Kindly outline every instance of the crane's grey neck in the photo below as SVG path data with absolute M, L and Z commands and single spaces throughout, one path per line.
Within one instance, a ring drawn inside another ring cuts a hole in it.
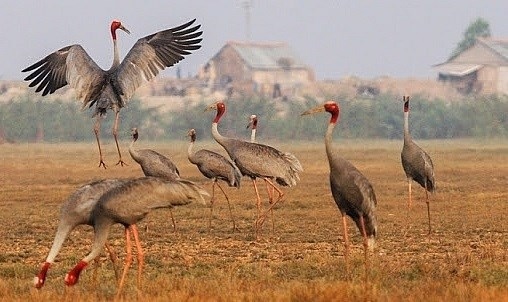
M 196 140 L 191 139 L 191 140 L 188 147 L 187 152 L 188 158 L 190 161 L 194 153 L 193 150 L 194 145 L 195 141 Z
M 404 112 L 404 142 L 412 140 L 411 139 L 410 133 L 409 130 L 409 121 L 408 123 L 409 117 L 409 112 Z
M 256 141 L 256 128 L 253 127 L 251 131 L 251 137 L 250 141 L 253 143 L 257 142 Z
M 336 123 L 332 123 L 332 122 L 328 124 L 327 130 L 325 134 L 325 146 L 327 155 L 330 160 L 331 157 L 333 152 L 332 149 L 332 143 L 333 131 L 335 127 Z
M 116 37 L 114 37 L 113 40 L 113 62 L 111 68 L 113 68 L 120 65 L 120 59 L 119 54 Z
M 221 135 L 218 131 L 218 124 L 217 122 L 213 122 L 212 125 L 212 135 L 215 140 L 220 144 L 223 146 L 224 146 L 223 144 L 226 138 Z
M 132 158 L 135 160 L 140 157 L 138 153 L 134 148 L 134 144 L 136 141 L 138 137 L 139 136 L 135 134 L 134 136 L 133 134 L 133 139 L 130 144 L 129 147 L 129 152 Z

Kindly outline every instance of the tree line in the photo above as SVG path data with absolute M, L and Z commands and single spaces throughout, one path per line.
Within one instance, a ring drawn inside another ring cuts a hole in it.
M 418 139 L 489 138 L 495 137 L 508 138 L 508 97 L 491 96 L 470 98 L 459 101 L 450 102 L 438 99 L 431 100 L 417 96 L 411 97 L 410 128 L 413 138 Z M 37 141 L 58 142 L 94 141 L 92 113 L 94 108 L 81 110 L 79 102 L 73 101 L 34 99 L 27 96 L 0 104 L 0 140 L 23 142 Z M 258 135 L 266 140 L 321 140 L 329 118 L 328 114 L 300 117 L 303 111 L 319 104 L 317 100 L 309 97 L 304 101 L 294 102 L 257 98 L 227 100 L 227 111 L 220 123 L 220 131 L 226 135 L 246 139 L 250 136 L 246 126 L 250 115 L 255 114 L 259 117 Z M 211 102 L 204 102 L 186 108 L 179 112 L 161 112 L 154 108 L 145 108 L 139 100 L 134 99 L 122 111 L 119 132 L 120 139 L 129 139 L 130 128 L 139 127 L 145 140 L 182 140 L 189 128 L 195 128 L 199 139 L 211 139 L 210 125 L 215 113 L 203 111 Z M 332 98 L 340 103 L 341 111 L 336 136 L 346 138 L 366 138 L 401 139 L 403 135 L 403 123 L 402 102 L 399 97 L 386 94 L 367 99 L 361 98 L 351 99 L 339 96 Z M 102 133 L 110 133 L 113 121 L 113 115 L 110 111 L 102 124 Z M 109 139 L 110 135 L 103 135 L 103 139 Z

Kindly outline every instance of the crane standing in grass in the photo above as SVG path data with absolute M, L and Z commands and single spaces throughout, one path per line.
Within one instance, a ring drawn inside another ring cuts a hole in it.
M 120 294 L 123 287 L 128 269 L 132 263 L 132 245 L 130 235 L 132 233 L 137 251 L 137 258 L 138 264 L 137 279 L 138 289 L 141 289 L 141 280 L 144 257 L 136 225 L 140 221 L 153 210 L 185 205 L 194 202 L 206 203 L 204 197 L 210 195 L 194 183 L 182 179 L 169 181 L 153 177 L 144 177 L 131 180 L 113 188 L 101 196 L 91 215 L 95 236 L 91 252 L 76 265 L 65 277 L 66 285 L 71 286 L 77 283 L 81 272 L 89 263 L 99 255 L 108 238 L 112 225 L 119 223 L 125 227 L 126 247 L 126 257 L 121 278 L 117 290 L 117 298 Z
M 249 118 L 249 122 L 246 128 L 251 128 L 251 135 L 250 142 L 255 143 L 256 141 L 256 133 L 257 129 L 258 119 L 256 115 L 252 114 Z
M 34 284 L 36 288 L 41 289 L 45 282 L 47 273 L 59 252 L 65 240 L 73 229 L 79 225 L 88 225 L 93 226 L 92 216 L 92 212 L 100 197 L 112 188 L 121 185 L 128 180 L 112 179 L 105 179 L 107 180 L 95 181 L 85 185 L 76 190 L 61 206 L 59 223 L 52 246 L 46 260 L 43 264 L 39 273 L 34 279 Z M 114 265 L 115 271 L 115 275 L 118 275 L 115 263 L 116 259 L 112 251 L 106 243 L 106 247 L 110 254 L 110 258 Z
M 256 143 L 256 137 L 258 121 L 257 115 L 253 114 L 249 117 L 249 122 L 246 128 L 251 128 L 251 133 L 250 142 L 252 143 Z M 270 186 L 267 181 L 266 183 L 265 181 L 269 200 L 269 204 L 272 205 L 274 202 L 274 195 L 275 191 L 274 186 Z M 272 224 L 272 231 L 274 231 L 275 227 L 275 223 L 273 217 L 273 208 L 270 208 L 270 213 Z
M 364 251 L 366 266 L 368 268 L 368 249 L 373 250 L 377 228 L 376 208 L 377 202 L 374 190 L 367 178 L 352 164 L 337 153 L 332 146 L 332 139 L 333 131 L 338 121 L 340 110 L 339 106 L 336 102 L 328 101 L 324 105 L 320 105 L 312 109 L 306 111 L 301 115 L 306 115 L 324 111 L 329 112 L 331 116 L 325 136 L 325 146 L 330 168 L 330 181 L 331 191 L 336 204 L 341 212 L 344 232 L 345 254 L 347 269 L 349 274 L 348 262 L 349 246 L 348 232 L 346 219 L 346 215 L 352 218 L 363 236 Z
M 180 178 L 180 174 L 176 165 L 170 159 L 159 153 L 153 150 L 145 149 L 138 150 L 134 149 L 134 143 L 139 139 L 139 133 L 137 128 L 132 128 L 131 131 L 132 141 L 129 147 L 129 152 L 132 158 L 140 165 L 145 176 L 159 177 L 168 180 L 175 180 Z M 173 214 L 170 208 L 170 213 L 174 230 L 176 230 L 176 225 Z
M 209 227 L 211 226 L 211 221 L 213 213 L 213 206 L 215 199 L 215 185 L 217 185 L 224 195 L 227 201 L 230 214 L 233 224 L 233 231 L 236 231 L 236 224 L 232 212 L 228 196 L 220 185 L 218 181 L 221 180 L 225 181 L 230 187 L 240 188 L 242 174 L 233 162 L 220 154 L 209 150 L 203 149 L 196 151 L 193 150 L 196 138 L 196 133 L 195 129 L 190 129 L 188 135 L 190 138 L 190 143 L 188 147 L 188 158 L 191 163 L 196 165 L 202 174 L 213 181 L 212 190 L 210 214 Z
M 22 72 L 32 72 L 24 79 L 31 82 L 30 87 L 38 86 L 34 92 L 42 92 L 43 96 L 52 93 L 68 84 L 75 89 L 77 99 L 82 101 L 83 108 L 95 105 L 95 111 L 93 115 L 96 119 L 94 130 L 99 150 L 100 159 L 99 166 L 106 168 L 103 158 L 99 137 L 101 119 L 110 108 L 115 114 L 115 118 L 112 132 L 114 137 L 119 157 L 118 164 L 124 165 L 118 143 L 117 136 L 120 109 L 125 106 L 138 87 L 157 76 L 160 71 L 177 63 L 192 51 L 200 48 L 201 37 L 200 25 L 192 26 L 195 20 L 186 23 L 179 26 L 158 32 L 139 39 L 121 62 L 117 45 L 117 38 L 116 33 L 118 29 L 131 33 L 117 20 L 113 20 L 110 27 L 113 44 L 113 62 L 111 68 L 107 70 L 101 69 L 91 58 L 81 45 L 77 44 L 66 46 L 54 52 L 32 65 L 22 70 Z
M 412 202 L 412 195 L 411 184 L 413 180 L 422 186 L 425 190 L 428 219 L 428 234 L 431 235 L 431 223 L 430 208 L 428 192 L 434 193 L 436 187 L 435 180 L 433 163 L 431 157 L 420 147 L 412 140 L 409 130 L 409 96 L 403 96 L 404 106 L 403 104 L 404 116 L 404 142 L 401 154 L 401 160 L 408 182 L 408 209 L 410 209 Z
M 218 131 L 218 124 L 226 109 L 224 102 L 217 102 L 209 107 L 205 110 L 216 110 L 217 114 L 212 123 L 212 136 L 226 151 L 242 173 L 250 177 L 253 183 L 257 199 L 257 217 L 255 225 L 256 237 L 258 234 L 259 228 L 264 221 L 267 213 L 261 213 L 261 201 L 257 187 L 256 178 L 261 178 L 278 192 L 279 196 L 272 204 L 269 209 L 270 211 L 276 203 L 282 199 L 284 195 L 283 191 L 278 188 L 273 184 L 272 179 L 281 185 L 290 187 L 295 185 L 299 179 L 298 173 L 303 171 L 301 164 L 293 154 L 280 151 L 272 147 L 265 145 L 243 141 L 222 136 Z

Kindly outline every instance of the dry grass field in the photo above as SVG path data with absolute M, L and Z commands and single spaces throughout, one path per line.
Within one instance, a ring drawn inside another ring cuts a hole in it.
M 340 215 L 332 199 L 328 182 L 328 166 L 322 141 L 310 144 L 273 144 L 281 149 L 296 154 L 305 168 L 298 186 L 286 189 L 285 199 L 274 210 L 275 231 L 271 231 L 271 220 L 267 218 L 260 241 L 254 239 L 253 225 L 256 212 L 252 184 L 245 178 L 240 190 L 228 188 L 239 230 L 233 233 L 225 198 L 218 196 L 211 230 L 207 228 L 209 208 L 201 204 L 173 209 L 178 229 L 173 231 L 168 209 L 153 212 L 139 225 L 146 263 L 141 293 L 136 292 L 136 262 L 130 270 L 123 296 L 124 300 L 163 301 L 508 301 L 508 141 L 424 141 L 419 143 L 432 156 L 436 171 L 437 193 L 431 196 L 433 234 L 427 237 L 426 212 L 423 189 L 415 185 L 413 208 L 409 213 L 406 206 L 407 184 L 400 162 L 401 141 L 348 141 L 336 139 L 335 146 L 365 174 L 374 186 L 378 199 L 379 237 L 366 284 L 360 233 L 351 221 L 349 228 L 352 241 L 351 274 L 346 275 Z M 32 144 L 0 145 L 0 301 L 101 301 L 114 299 L 116 285 L 112 266 L 103 252 L 98 270 L 90 263 L 75 287 L 66 288 L 63 281 L 65 274 L 90 251 L 94 231 L 88 226 L 79 227 L 71 234 L 50 270 L 44 287 L 40 291 L 33 287 L 33 279 L 50 248 L 57 225 L 60 204 L 80 185 L 96 179 L 143 176 L 140 167 L 130 159 L 125 142 L 123 152 L 129 166 L 117 167 L 114 143 L 105 143 L 107 170 L 99 168 L 95 142 L 79 144 Z M 141 141 L 137 148 L 152 148 L 172 158 L 185 178 L 201 183 L 210 192 L 211 185 L 186 158 L 187 142 L 153 143 Z M 121 258 L 124 254 L 123 227 L 116 225 L 109 241 Z M 198 142 L 198 147 L 222 151 L 213 142 Z

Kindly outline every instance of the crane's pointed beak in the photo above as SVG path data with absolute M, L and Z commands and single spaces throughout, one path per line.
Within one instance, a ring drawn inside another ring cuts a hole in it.
M 130 31 L 122 25 L 121 24 L 118 28 L 122 30 L 128 34 L 130 34 Z
M 308 115 L 316 113 L 323 112 L 325 111 L 325 107 L 322 105 L 320 105 L 316 107 L 311 109 L 307 110 L 301 114 L 301 116 L 306 115 Z
M 217 103 L 215 103 L 211 105 L 204 110 L 204 112 L 210 111 L 212 110 L 216 110 L 217 108 Z

